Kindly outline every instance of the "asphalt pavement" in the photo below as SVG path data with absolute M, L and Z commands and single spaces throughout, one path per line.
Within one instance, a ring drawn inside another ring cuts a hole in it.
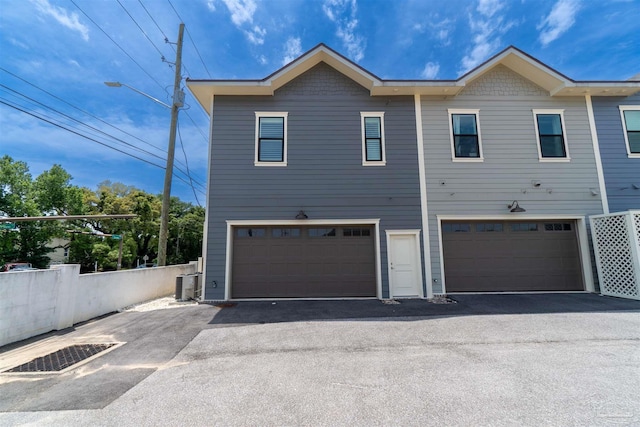
M 70 344 L 118 342 L 124 345 L 62 374 L 0 374 L 0 425 L 206 426 L 211 425 L 449 425 L 546 425 L 640 425 L 640 302 L 588 294 L 535 294 L 527 295 L 454 295 L 450 304 L 435 304 L 421 300 L 408 300 L 388 305 L 376 300 L 241 302 L 220 307 L 209 305 L 181 305 L 151 311 L 118 313 L 0 349 L 0 370 L 51 349 Z

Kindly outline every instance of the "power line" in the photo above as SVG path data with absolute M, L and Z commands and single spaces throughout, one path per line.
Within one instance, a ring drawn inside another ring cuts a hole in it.
M 187 172 L 189 173 L 189 169 L 187 155 L 185 150 L 183 141 L 181 135 L 179 123 L 178 121 L 177 126 L 177 131 L 179 138 L 181 147 L 187 167 Z M 189 175 L 189 178 L 191 182 L 191 187 L 198 206 L 202 207 L 198 199 L 195 188 L 193 185 L 193 181 L 191 180 L 191 176 Z
M 164 158 L 135 146 L 98 129 L 61 112 L 55 109 L 16 91 L 9 88 L 4 85 L 0 84 L 3 87 L 29 100 L 33 103 L 40 105 L 60 115 L 102 134 L 134 149 L 150 155 L 164 161 Z M 80 134 L 83 130 L 70 124 L 66 124 L 75 128 L 78 132 L 71 130 L 52 121 L 59 119 L 47 115 L 42 112 L 38 112 L 39 116 L 32 111 L 28 111 L 26 106 L 17 104 L 12 105 L 4 103 L 14 108 L 31 115 L 44 121 L 55 125 L 75 134 L 79 135 L 120 152 L 126 153 L 104 142 L 100 142 L 83 134 Z M 190 182 L 205 188 L 203 184 L 191 176 L 190 172 L 186 172 L 177 166 L 173 168 L 189 178 Z M 177 175 L 175 176 L 188 185 L 192 185 Z M 22 108 L 16 108 L 17 105 Z M 131 155 L 133 157 L 138 158 L 138 157 Z M 94 134 L 95 137 L 99 136 Z
M 162 60 L 163 60 L 164 62 L 165 58 L 163 54 L 160 50 L 153 42 L 142 28 L 120 1 L 121 0 L 116 0 L 118 3 L 131 19 L 140 30 L 145 37 L 147 39 L 160 55 Z
M 0 69 L 10 75 L 35 88 L 81 112 L 99 121 L 104 124 L 125 134 L 149 146 L 159 150 L 163 153 L 167 153 L 166 149 L 159 147 L 148 142 L 116 126 L 111 124 L 97 116 L 72 104 L 50 92 L 5 69 L 0 66 Z M 176 169 L 185 174 L 180 168 L 176 167 Z M 178 161 L 181 165 L 186 166 L 182 162 Z M 201 130 L 196 126 L 202 135 Z M 112 136 L 111 136 L 111 138 L 118 139 Z
M 75 0 L 70 0 L 73 5 L 75 6 L 101 31 L 130 59 L 152 80 L 160 87 L 169 95 L 169 92 L 148 72 L 119 44 L 99 25 L 83 10 L 73 1 Z
M 164 169 L 164 167 L 151 162 L 147 160 L 126 152 L 90 137 L 87 136 L 61 125 L 54 122 L 46 119 L 36 114 L 23 109 L 9 103 L 4 100 L 0 99 L 0 103 L 29 115 L 52 125 L 65 130 L 86 139 L 90 140 L 108 148 L 109 148 L 153 166 Z
M 1 70 L 12 76 L 37 89 L 58 100 L 83 113 L 103 123 L 108 126 L 136 139 L 141 142 L 152 147 L 162 151 L 162 152 L 166 153 L 166 150 L 160 147 L 154 145 L 116 126 L 109 123 L 97 116 L 72 104 L 67 101 L 48 91 L 5 69 L 0 66 L 0 70 Z
M 149 151 L 142 149 L 119 138 L 117 138 L 101 130 L 79 120 L 43 103 L 40 102 L 21 93 L 2 84 L 0 86 L 36 104 L 53 111 L 58 114 L 97 132 L 115 140 L 125 145 L 130 147 L 143 153 L 148 154 L 161 160 L 163 160 L 163 157 Z
M 193 39 L 190 34 L 188 27 L 185 26 L 188 38 L 189 38 L 199 58 L 204 67 L 204 68 L 206 72 L 210 79 L 211 75 L 198 49 Z M 184 21 L 179 14 L 174 6 L 171 2 L 171 0 L 168 0 L 168 2 L 178 18 L 179 18 L 181 22 L 185 22 Z

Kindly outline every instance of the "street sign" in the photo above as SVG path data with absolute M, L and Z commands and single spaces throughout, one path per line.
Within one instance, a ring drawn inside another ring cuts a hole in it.
M 111 235 L 111 238 L 114 240 L 121 240 L 122 238 L 122 236 L 121 235 L 117 235 L 113 234 L 115 235 Z
M 16 225 L 15 223 L 7 222 L 0 222 L 0 230 L 11 230 L 16 229 Z

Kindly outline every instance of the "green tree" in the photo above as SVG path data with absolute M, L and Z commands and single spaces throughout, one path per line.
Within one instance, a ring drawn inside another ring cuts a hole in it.
M 15 160 L 5 154 L 0 160 L 0 216 L 21 217 L 38 216 L 46 214 L 56 214 L 60 212 L 70 212 L 81 208 L 78 198 L 79 189 L 70 184 L 71 178 L 59 165 L 54 165 L 51 170 L 44 172 L 34 181 L 25 162 Z M 42 268 L 47 266 L 49 262 L 48 254 L 53 250 L 47 246 L 53 237 L 62 235 L 63 228 L 59 223 L 50 221 L 20 221 L 16 231 L 8 231 L 4 230 L 0 232 L 0 264 L 15 261 L 25 261 Z

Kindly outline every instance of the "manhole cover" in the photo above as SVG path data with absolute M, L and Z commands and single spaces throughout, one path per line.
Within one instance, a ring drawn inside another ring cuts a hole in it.
M 119 344 L 117 343 L 110 343 L 106 344 L 81 344 L 69 346 L 49 354 L 34 359 L 28 362 L 5 371 L 5 373 L 16 373 L 59 372 L 69 367 L 100 353 Z

